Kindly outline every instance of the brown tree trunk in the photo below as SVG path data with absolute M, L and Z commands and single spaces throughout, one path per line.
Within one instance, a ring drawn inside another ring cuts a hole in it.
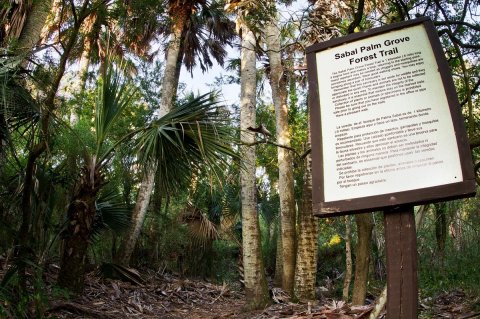
M 311 176 L 312 161 L 309 153 L 305 158 L 305 168 L 303 192 L 302 203 L 298 218 L 299 230 L 296 263 L 294 292 L 295 298 L 302 300 L 315 300 L 315 289 L 317 269 L 318 241 L 318 219 L 313 215 L 312 196 L 312 174 Z M 311 147 L 310 125 L 309 124 L 308 134 L 307 149 Z
M 274 285 L 278 287 L 282 287 L 283 267 L 283 251 L 282 246 L 283 246 L 282 242 L 281 227 L 281 222 L 279 218 L 276 223 L 277 227 L 276 254 L 275 272 L 274 281 Z
M 345 238 L 346 248 L 345 252 L 346 258 L 346 268 L 343 287 L 342 300 L 348 302 L 349 298 L 349 294 L 350 286 L 352 275 L 352 263 L 351 240 L 351 233 L 350 216 L 345 216 L 345 221 L 346 231 Z
M 67 216 L 68 224 L 67 228 L 63 233 L 63 248 L 60 265 L 60 270 L 57 282 L 59 286 L 67 289 L 75 293 L 81 293 L 84 288 L 85 264 L 86 266 L 87 251 L 96 210 L 95 203 L 97 193 L 101 185 L 102 179 L 98 172 L 94 172 L 93 176 L 88 169 L 84 167 L 84 173 L 81 178 L 79 186 L 75 191 L 74 195 L 68 209 Z
M 372 239 L 373 221 L 372 216 L 369 212 L 364 214 L 359 214 L 355 216 L 357 225 L 358 240 L 356 248 L 355 276 L 352 299 L 352 304 L 357 305 L 363 305 L 365 301 L 367 289 L 368 274 Z
M 277 148 L 279 171 L 278 189 L 280 200 L 281 227 L 282 247 L 283 263 L 282 288 L 291 295 L 293 295 L 296 251 L 295 252 L 296 240 L 296 218 L 294 193 L 293 160 L 291 151 L 285 148 Z M 277 15 L 266 24 L 266 41 L 270 66 L 270 83 L 272 90 L 272 96 L 275 108 L 276 124 L 276 135 L 278 143 L 290 148 L 290 132 L 288 122 L 287 89 L 282 62 L 280 38 L 281 39 Z
M 32 197 L 34 178 L 34 173 L 37 159 L 41 156 L 46 149 L 49 137 L 49 129 L 51 116 L 55 107 L 54 101 L 62 78 L 65 72 L 67 61 L 78 36 L 79 29 L 86 15 L 87 7 L 89 2 L 85 1 L 79 13 L 79 18 L 73 27 L 64 50 L 60 58 L 59 64 L 51 85 L 44 102 L 45 106 L 40 119 L 40 136 L 37 144 L 33 145 L 30 150 L 27 159 L 27 163 L 24 176 L 24 184 L 21 203 L 22 221 L 19 231 L 17 251 L 19 275 L 20 279 L 20 286 L 26 287 L 25 261 L 30 259 L 29 248 L 29 244 L 31 233 L 32 205 Z
M 18 6 L 18 8 L 22 8 L 25 12 L 17 12 L 13 13 L 17 23 L 24 19 L 21 24 L 11 25 L 11 29 L 7 37 L 10 39 L 16 39 L 15 46 L 15 52 L 20 54 L 30 52 L 37 44 L 40 39 L 42 29 L 45 24 L 52 7 L 52 0 L 37 0 L 31 2 L 31 6 L 27 7 L 24 1 L 23 6 Z M 1 41 L 6 39 L 0 39 Z
M 242 227 L 243 259 L 246 305 L 246 309 L 261 309 L 267 305 L 270 301 L 262 256 L 259 220 L 257 212 L 255 170 L 255 146 L 244 146 L 242 149 L 242 168 L 240 176 L 241 182 L 242 208 Z M 252 31 L 245 25 L 242 25 L 241 54 L 241 86 L 240 111 L 241 141 L 246 144 L 250 144 L 254 142 L 256 136 L 246 129 L 249 127 L 255 127 L 256 113 L 255 115 L 256 99 L 256 59 L 255 55 L 256 39 Z

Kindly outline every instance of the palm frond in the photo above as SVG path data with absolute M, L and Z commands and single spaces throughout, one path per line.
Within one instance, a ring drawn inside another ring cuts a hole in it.
M 232 145 L 236 142 L 235 135 L 230 127 L 228 118 L 216 100 L 208 93 L 176 107 L 169 113 L 154 122 L 148 127 L 137 134 L 136 138 L 135 147 L 139 152 L 139 162 L 146 164 L 151 163 L 157 166 L 161 178 L 162 186 L 166 192 L 171 190 L 183 180 L 189 177 L 192 170 L 203 171 L 218 177 L 223 173 L 230 163 L 230 158 L 238 158 L 238 154 L 233 150 Z
M 114 64 L 107 60 L 105 70 L 102 77 L 101 82 L 98 86 L 96 101 L 96 105 L 95 124 L 97 144 L 97 156 L 100 156 L 100 150 L 115 121 L 121 113 L 129 104 L 136 90 L 134 86 L 131 85 L 129 81 L 122 77 L 122 65 L 119 67 L 115 67 Z M 106 157 L 104 153 L 102 159 Z
M 92 239 L 99 239 L 102 232 L 106 230 L 110 230 L 118 234 L 128 229 L 131 219 L 131 211 L 123 201 L 122 196 L 113 192 L 109 192 L 99 197 L 96 203 L 96 212 L 92 234 Z
M 25 72 L 20 65 L 21 60 L 15 57 L 0 57 L 0 143 L 3 141 L 8 141 L 11 131 L 17 131 L 26 132 L 31 130 L 38 122 L 40 118 L 40 107 L 31 94 L 24 86 L 21 81 L 24 79 Z
M 213 222 L 209 220 L 207 216 L 196 207 L 190 204 L 180 217 L 183 223 L 187 224 L 188 230 L 191 240 L 191 245 L 195 247 L 205 247 L 215 239 L 219 238 L 219 234 L 216 226 Z

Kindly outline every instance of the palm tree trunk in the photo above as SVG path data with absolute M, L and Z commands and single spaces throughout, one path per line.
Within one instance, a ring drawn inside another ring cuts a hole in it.
M 129 230 L 122 240 L 120 246 L 116 262 L 127 267 L 132 253 L 144 222 L 154 185 L 156 168 L 150 168 L 145 171 L 137 197 L 137 201 L 132 214 L 132 222 Z M 184 28 L 178 25 L 175 29 L 168 46 L 161 92 L 161 99 L 158 112 L 159 117 L 163 116 L 169 112 L 173 106 L 173 101 L 177 90 L 179 73 L 177 70 L 178 66 L 178 62 L 181 56 L 181 50 L 180 39 Z
M 95 205 L 96 196 L 102 182 L 99 172 L 95 171 L 92 179 L 88 169 L 85 168 L 84 173 L 81 178 L 79 187 L 77 188 L 69 206 L 67 214 L 68 226 L 63 232 L 64 240 L 60 266 L 60 270 L 57 282 L 59 286 L 76 293 L 81 293 L 84 288 L 84 280 L 87 251 L 96 210 Z
M 277 148 L 279 171 L 279 175 L 278 190 L 280 199 L 281 227 L 283 262 L 282 288 L 291 295 L 293 295 L 295 268 L 295 256 L 296 258 L 295 245 L 296 234 L 295 223 L 296 216 L 295 209 L 293 167 L 293 161 L 291 151 L 285 148 Z M 272 90 L 272 95 L 275 108 L 276 122 L 276 135 L 278 143 L 290 148 L 290 133 L 288 123 L 288 113 L 286 83 L 282 61 L 280 39 L 281 38 L 278 23 L 278 18 L 275 14 L 275 18 L 268 22 L 266 26 L 266 41 L 270 66 L 270 82 Z
M 50 13 L 52 6 L 53 0 L 37 0 L 32 2 L 32 6 L 28 12 L 28 16 L 18 39 L 16 46 L 21 52 L 27 52 L 37 45 L 38 41 L 40 40 L 41 34 L 42 29 L 46 22 L 47 18 Z
M 299 228 L 297 254 L 297 258 L 295 274 L 295 280 L 294 293 L 295 297 L 301 300 L 315 300 L 315 289 L 317 269 L 318 225 L 318 220 L 313 214 L 312 195 L 311 157 L 309 153 L 305 158 L 306 170 L 305 168 L 302 205 L 298 218 Z M 307 147 L 310 148 L 310 133 L 308 133 L 308 140 Z
M 367 283 L 372 239 L 373 221 L 372 216 L 369 212 L 364 214 L 355 215 L 357 226 L 358 239 L 356 251 L 355 275 L 352 299 L 352 304 L 357 305 L 364 305 L 367 289 Z
M 130 261 L 131 256 L 134 250 L 136 242 L 140 234 L 145 218 L 151 194 L 153 190 L 154 182 L 154 175 L 145 173 L 137 196 L 137 201 L 132 214 L 131 225 L 121 241 L 119 249 L 116 255 L 116 262 L 121 265 L 128 266 Z M 143 197 L 149 197 L 147 199 Z
M 88 69 L 90 65 L 90 60 L 93 47 L 94 40 L 92 32 L 95 23 L 96 23 L 97 16 L 94 12 L 86 18 L 85 25 L 85 41 L 83 47 L 82 53 L 80 58 L 79 69 L 76 75 L 77 78 L 73 85 L 72 89 L 72 93 L 81 97 L 85 89 L 88 73 Z M 78 123 L 79 118 L 77 110 L 73 107 L 70 114 L 70 123 L 73 125 Z M 81 101 L 77 104 L 81 105 L 83 104 Z M 98 37 L 98 33 L 94 35 Z
M 53 31 L 54 30 L 59 28 L 62 11 L 63 0 L 53 0 L 52 3 L 51 9 L 48 15 L 44 25 L 40 33 L 39 45 L 45 44 L 48 40 L 48 38 Z
M 262 257 L 259 221 L 257 211 L 255 179 L 255 146 L 244 146 L 242 149 L 243 155 L 241 176 L 242 216 L 243 259 L 246 301 L 246 308 L 251 309 L 260 309 L 269 303 L 269 295 Z M 254 127 L 256 118 L 255 110 L 256 100 L 256 65 L 255 52 L 256 40 L 252 31 L 246 25 L 242 25 L 242 32 L 241 59 L 241 86 L 240 109 L 241 142 L 246 144 L 253 143 L 255 139 L 254 133 L 248 131 L 246 127 Z

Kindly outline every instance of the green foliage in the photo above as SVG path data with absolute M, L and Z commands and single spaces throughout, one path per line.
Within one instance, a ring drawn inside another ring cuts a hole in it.
M 144 165 L 156 165 L 160 179 L 162 191 L 169 192 L 173 189 L 177 189 L 181 182 L 189 179 L 192 171 L 199 171 L 206 170 L 215 178 L 219 178 L 224 170 L 230 163 L 229 157 L 235 159 L 239 157 L 232 148 L 234 141 L 233 132 L 228 123 L 227 113 L 210 94 L 205 94 L 178 106 L 161 118 L 152 122 L 149 126 L 136 132 L 134 148 L 138 151 L 138 161 Z
M 434 213 L 432 208 L 426 215 L 423 227 L 418 230 L 419 270 L 419 281 L 422 294 L 426 296 L 430 296 L 455 289 L 464 289 L 476 295 L 480 295 L 480 271 L 478 267 L 478 257 L 480 253 L 480 234 L 476 226 L 480 220 L 478 213 L 478 198 L 470 199 L 446 203 L 447 223 L 447 234 L 444 255 L 439 250 L 435 230 L 436 222 Z
M 430 254 L 426 253 L 419 254 L 420 258 L 419 263 L 419 279 L 421 294 L 424 296 L 433 296 L 445 291 L 461 288 L 466 290 L 475 295 L 480 295 L 480 271 L 478 267 L 478 256 L 480 256 L 480 244 L 473 244 L 461 251 L 455 251 L 451 245 L 447 246 L 447 251 L 443 265 L 435 257 Z
M 239 278 L 238 261 L 240 257 L 239 253 L 240 249 L 237 244 L 224 240 L 217 240 L 213 242 L 212 255 L 208 257 L 211 258 L 213 262 L 209 271 L 208 277 L 214 279 L 218 283 L 224 283 L 222 282 L 233 283 L 238 282 Z
M 96 206 L 96 213 L 94 222 L 94 226 L 92 230 L 92 238 L 99 239 L 103 231 L 110 230 L 116 234 L 120 234 L 126 230 L 127 230 L 130 224 L 131 215 L 131 211 L 122 200 L 120 195 L 113 192 L 108 192 L 103 194 L 97 199 Z
M 17 267 L 11 267 L 5 274 L 0 284 L 0 318 L 45 318 L 45 313 L 49 307 L 49 296 L 58 297 L 60 292 L 56 290 L 55 291 L 49 292 L 41 276 L 43 270 L 39 267 L 34 267 L 34 273 L 30 278 L 32 285 L 31 289 L 28 291 L 23 291 L 19 286 Z

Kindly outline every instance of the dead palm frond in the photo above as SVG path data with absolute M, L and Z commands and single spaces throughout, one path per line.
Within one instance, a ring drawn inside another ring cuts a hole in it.
M 180 216 L 181 221 L 187 225 L 188 232 L 191 238 L 191 242 L 192 246 L 197 247 L 205 247 L 215 240 L 219 238 L 219 236 L 216 225 L 211 221 L 208 218 L 202 211 L 190 203 L 189 203 L 184 211 Z

